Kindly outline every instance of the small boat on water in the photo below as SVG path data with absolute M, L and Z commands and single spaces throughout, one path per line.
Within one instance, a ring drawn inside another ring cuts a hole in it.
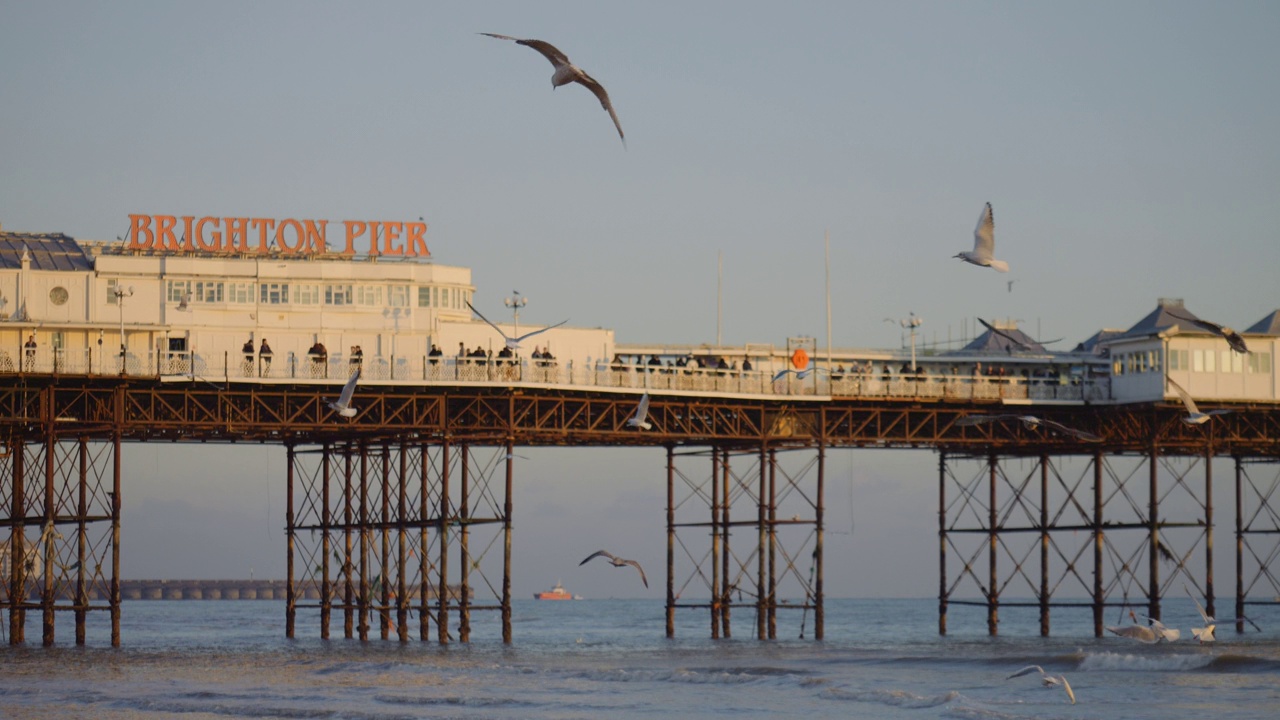
M 557 581 L 552 589 L 548 591 L 539 592 L 534 594 L 535 599 L 544 600 L 568 600 L 581 599 L 581 596 L 575 596 L 567 592 L 563 587 L 560 581 Z

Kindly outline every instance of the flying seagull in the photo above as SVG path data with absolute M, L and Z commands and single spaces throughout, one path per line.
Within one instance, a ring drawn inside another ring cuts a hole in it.
M 1003 414 L 1001 415 L 968 415 L 957 420 L 956 424 L 960 426 L 969 426 L 1010 419 L 1016 419 L 1029 429 L 1039 429 L 1043 427 L 1090 442 L 1098 442 L 1103 441 L 1101 437 L 1089 432 L 1072 428 L 1057 422 L 1031 415 Z
M 359 411 L 355 408 L 350 406 L 354 391 L 361 374 L 361 370 L 358 367 L 356 371 L 352 374 L 344 386 L 339 398 L 335 401 L 330 401 L 326 404 L 339 415 L 346 418 L 354 418 Z
M 1226 414 L 1232 412 L 1230 409 L 1217 409 L 1206 412 L 1200 412 L 1194 402 L 1189 393 L 1171 378 L 1166 377 L 1166 380 L 1176 391 L 1183 403 L 1188 413 L 1186 417 L 1181 418 L 1182 422 L 1189 425 L 1199 425 L 1205 423 L 1214 415 Z
M 468 300 L 467 306 L 478 316 L 497 331 L 504 339 L 506 348 L 517 351 L 520 347 L 520 342 L 530 337 L 547 331 L 565 324 L 569 320 L 562 321 L 554 325 L 551 325 L 535 331 L 529 332 L 514 338 L 508 336 L 496 325 L 490 321 L 482 314 L 471 305 Z
M 626 426 L 646 430 L 652 429 L 652 423 L 648 422 L 647 418 L 650 401 L 647 391 L 642 397 L 633 416 L 627 419 Z
M 181 298 L 175 309 L 179 311 L 190 311 L 189 304 L 192 298 L 192 292 L 186 292 Z
M 975 265 L 989 267 L 1000 272 L 1009 272 L 1008 262 L 994 259 L 994 225 L 992 205 L 988 202 L 981 214 L 974 235 L 974 248 L 971 252 L 963 251 L 953 256 Z
M 580 566 L 597 557 L 603 557 L 609 560 L 614 567 L 634 566 L 639 572 L 645 587 L 648 588 L 647 579 L 643 570 L 639 563 L 633 560 L 619 558 L 603 550 L 599 550 L 586 558 L 580 562 Z
M 1038 665 L 1031 665 L 1021 669 L 1007 677 L 1006 680 L 1025 675 L 1034 672 L 1038 672 L 1045 687 L 1051 687 L 1061 685 L 1065 690 L 1070 700 L 1071 704 L 1076 704 L 1076 699 L 1073 690 L 1064 675 L 1055 676 L 1046 674 L 1044 670 Z
M 1208 615 L 1203 607 L 1191 592 L 1189 588 L 1184 584 L 1184 589 L 1192 600 L 1205 625 L 1203 628 L 1191 628 L 1192 635 L 1201 643 L 1214 642 L 1216 626 L 1221 623 L 1212 616 Z M 1230 625 L 1247 620 L 1256 630 L 1261 631 L 1260 627 L 1246 616 L 1227 621 Z
M 1238 332 L 1231 328 L 1208 321 L 1186 316 L 1167 310 L 1168 314 L 1191 323 L 1205 330 L 1224 338 L 1235 352 L 1245 354 L 1249 352 L 1245 340 Z
M 535 39 L 522 39 L 494 33 L 479 33 L 493 38 L 509 40 L 536 50 L 549 60 L 555 69 L 552 78 L 553 90 L 557 87 L 573 82 L 581 84 L 593 93 L 610 116 L 625 146 L 625 137 L 616 113 L 606 91 L 602 85 L 579 67 L 569 61 L 566 55 L 550 43 Z

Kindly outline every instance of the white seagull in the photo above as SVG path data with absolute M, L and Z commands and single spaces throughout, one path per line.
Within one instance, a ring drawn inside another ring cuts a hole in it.
M 1170 315 L 1193 324 L 1201 328 L 1224 338 L 1235 352 L 1242 354 L 1248 354 L 1249 350 L 1243 337 L 1232 328 L 1208 321 L 1182 315 L 1166 309 Z
M 565 324 L 569 320 L 562 321 L 554 325 L 551 325 L 535 331 L 529 332 L 514 338 L 508 336 L 496 325 L 490 321 L 482 314 L 471 305 L 468 300 L 467 306 L 478 316 L 497 331 L 504 339 L 505 347 L 512 350 L 518 350 L 520 347 L 520 342 L 530 337 L 547 331 Z
M 618 118 L 606 91 L 600 83 L 570 61 L 566 55 L 554 46 L 544 41 L 533 39 L 522 39 L 494 33 L 479 33 L 493 38 L 509 40 L 536 50 L 549 60 L 555 69 L 552 78 L 553 89 L 572 82 L 581 84 L 593 93 L 610 116 L 625 146 L 625 137 Z
M 647 418 L 650 401 L 649 396 L 646 391 L 642 397 L 633 416 L 627 419 L 626 426 L 649 431 L 652 427 L 652 423 L 648 422 Z
M 988 202 L 981 214 L 974 235 L 974 248 L 972 252 L 963 251 L 953 256 L 975 265 L 989 267 L 1000 272 L 1009 272 L 1009 267 L 1006 262 L 994 259 L 994 225 L 992 205 Z
M 192 293 L 187 291 L 181 298 L 175 309 L 178 311 L 190 311 L 189 304 L 192 298 Z
M 1038 672 L 1045 687 L 1052 687 L 1060 685 L 1064 688 L 1070 700 L 1071 704 L 1076 704 L 1076 699 L 1073 690 L 1064 675 L 1053 676 L 1046 674 L 1044 670 L 1038 665 L 1031 665 L 1021 669 L 1007 677 L 1006 680 L 1025 675 L 1034 672 Z
M 1016 419 L 1029 429 L 1038 429 L 1044 427 L 1090 442 L 1100 442 L 1103 438 L 1089 432 L 1069 427 L 1058 422 L 1031 415 L 1005 414 L 1001 415 L 971 415 L 962 417 L 956 421 L 956 425 L 963 426 L 971 426 L 991 422 L 1009 419 Z
M 1189 393 L 1171 378 L 1166 378 L 1167 382 L 1174 388 L 1182 401 L 1188 413 L 1186 417 L 1181 418 L 1182 422 L 1189 425 L 1199 425 L 1205 423 L 1214 415 L 1226 414 L 1232 412 L 1230 409 L 1217 409 L 1206 412 L 1200 412 L 1194 402 Z
M 358 409 L 350 406 L 353 396 L 354 391 L 361 374 L 361 370 L 357 369 L 350 377 L 344 386 L 339 398 L 335 401 L 330 401 L 326 404 L 339 415 L 346 418 L 354 418 L 358 412 Z
M 1189 588 L 1184 584 L 1184 589 L 1192 600 L 1205 625 L 1203 628 L 1191 628 L 1192 635 L 1201 643 L 1214 642 L 1216 626 L 1221 623 L 1212 616 L 1208 615 L 1204 608 L 1191 592 Z M 1228 625 L 1243 621 L 1247 621 L 1257 629 L 1261 631 L 1257 624 L 1245 616 L 1227 621 Z
M 639 572 L 643 583 L 646 588 L 648 588 L 647 579 L 643 570 L 639 563 L 633 560 L 619 558 L 603 550 L 599 550 L 589 556 L 580 562 L 580 566 L 597 557 L 603 557 L 609 560 L 614 567 L 634 566 Z

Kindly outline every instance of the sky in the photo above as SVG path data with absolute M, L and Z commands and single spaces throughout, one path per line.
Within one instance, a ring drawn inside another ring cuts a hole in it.
M 494 306 L 514 288 L 530 299 L 525 320 L 611 328 L 622 343 L 773 343 L 807 335 L 843 348 L 894 348 L 904 339 L 894 320 L 917 314 L 923 343 L 959 338 L 975 317 L 1016 319 L 1035 338 L 1062 338 L 1064 350 L 1104 327 L 1127 328 L 1169 296 L 1208 320 L 1244 328 L 1280 306 L 1274 273 L 1280 266 L 1280 83 L 1280 6 L 1272 2 L 809 2 L 488 2 L 68 2 L 0 3 L 0 221 L 8 231 L 62 232 L 87 241 L 124 235 L 129 213 L 425 221 L 434 262 L 472 268 L 478 304 Z M 283 576 L 283 453 L 273 448 L 128 447 L 125 577 Z M 642 595 L 610 567 L 578 568 L 575 558 L 607 545 L 659 572 L 665 557 L 662 451 L 536 450 L 518 473 L 516 591 L 522 597 L 557 580 L 589 597 Z M 924 597 L 937 592 L 936 457 L 926 452 L 860 451 L 832 455 L 841 476 L 827 502 L 860 519 L 827 566 L 829 594 Z M 577 84 L 551 90 L 551 65 L 533 50 L 476 33 L 491 32 L 552 42 L 608 89 L 627 138 L 625 147 L 595 97 Z M 985 202 L 994 206 L 996 254 L 1013 268 L 1007 276 L 958 262 Z M 831 334 L 828 339 L 826 272 L 830 274 Z

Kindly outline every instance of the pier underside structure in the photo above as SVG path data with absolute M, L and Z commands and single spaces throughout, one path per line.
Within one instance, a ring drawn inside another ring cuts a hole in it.
M 666 454 L 666 631 L 673 634 L 676 612 L 708 611 L 712 637 L 730 637 L 732 617 L 746 617 L 757 638 L 777 637 L 779 616 L 799 613 L 801 634 L 823 637 L 824 466 L 827 453 L 835 448 L 910 448 L 939 450 L 940 629 L 945 631 L 948 607 L 974 603 L 986 608 L 992 633 L 1001 607 L 1020 602 L 1040 606 L 1042 632 L 1048 632 L 1048 607 L 1075 604 L 1093 609 L 1096 630 L 1108 609 L 1132 606 L 1158 618 L 1163 597 L 1185 582 L 1214 612 L 1212 467 L 1236 462 L 1236 608 L 1276 597 L 1280 448 L 1280 407 L 1245 407 L 1194 428 L 1179 422 L 1182 407 L 1169 404 L 1034 407 L 1038 415 L 1103 437 L 1097 444 L 1013 423 L 959 424 L 964 415 L 990 413 L 999 401 L 912 401 L 677 394 L 651 396 L 648 431 L 627 427 L 641 393 L 522 385 L 464 386 L 361 385 L 351 421 L 336 416 L 324 402 L 334 388 L 286 383 L 210 383 L 27 374 L 0 387 L 0 436 L 8 455 L 0 459 L 0 542 L 7 541 L 0 610 L 8 610 L 9 642 L 22 642 L 26 611 L 41 608 L 48 645 L 58 610 L 75 612 L 79 641 L 88 610 L 108 610 L 118 644 L 121 486 L 128 485 L 119 450 L 123 442 L 268 443 L 287 448 L 287 634 L 316 618 L 321 637 L 332 637 L 339 617 L 344 637 L 469 641 L 474 613 L 500 618 L 502 640 L 510 642 L 514 484 L 521 446 L 647 447 Z

